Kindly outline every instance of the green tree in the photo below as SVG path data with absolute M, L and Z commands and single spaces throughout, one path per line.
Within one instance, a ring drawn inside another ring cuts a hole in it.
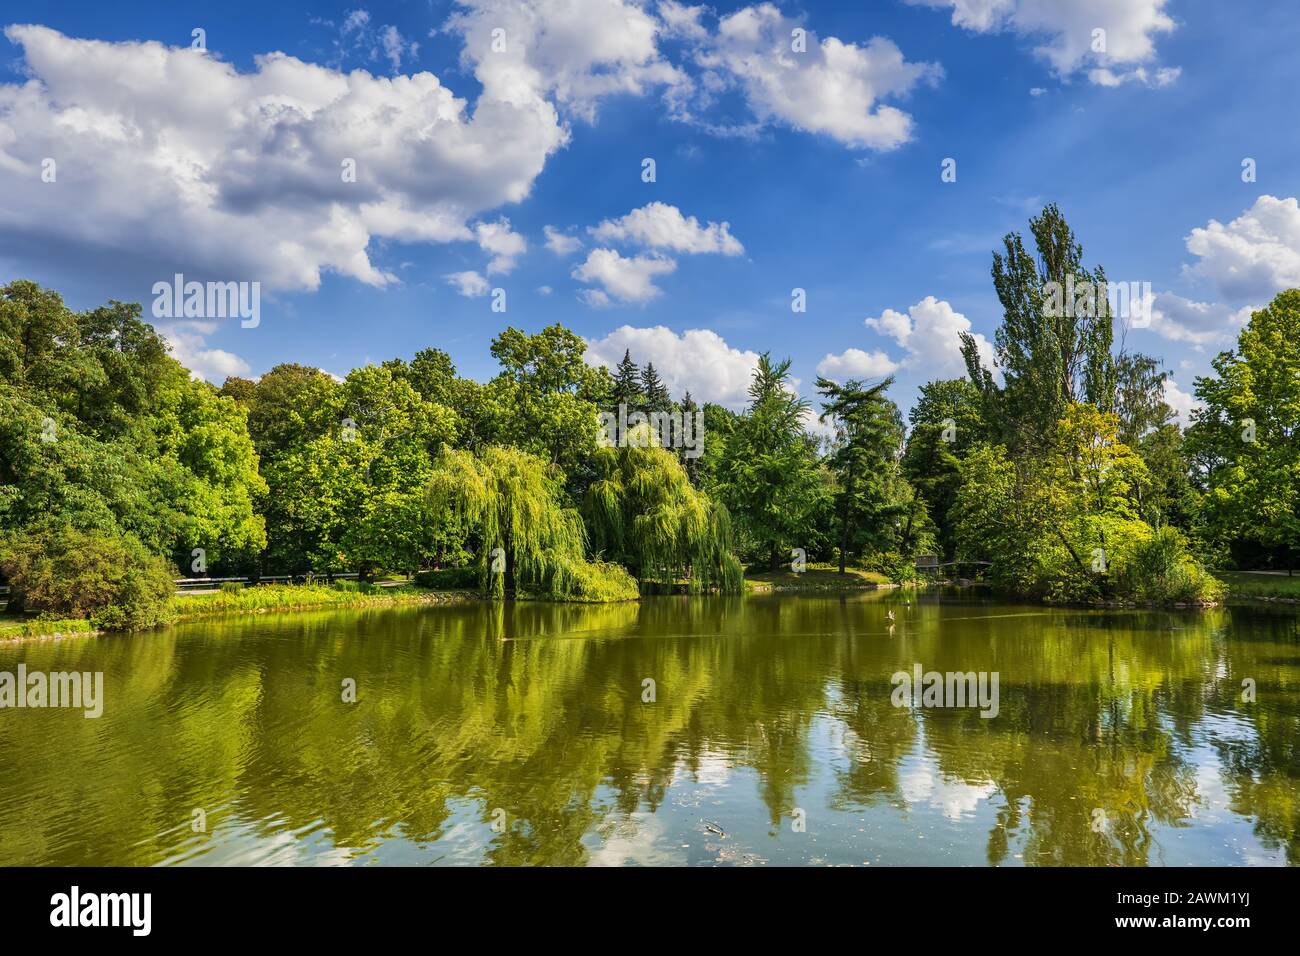
M 1116 398 L 1114 408 L 1119 421 L 1118 438 L 1131 447 L 1135 447 L 1143 436 L 1169 423 L 1174 418 L 1174 410 L 1163 400 L 1163 389 L 1169 373 L 1161 369 L 1159 360 L 1140 354 L 1122 354 L 1115 360 Z
M 618 565 L 589 561 L 585 558 L 586 532 L 577 510 L 563 506 L 563 477 L 555 466 L 518 449 L 490 447 L 480 455 L 444 448 L 429 478 L 428 493 L 433 511 L 449 511 L 478 536 L 478 564 L 483 591 L 493 597 L 522 593 L 589 601 L 626 600 L 637 596 L 636 582 Z
M 962 351 L 972 382 L 982 391 L 985 419 L 999 429 L 1001 439 L 1012 449 L 1040 449 L 1051 444 L 1053 427 L 1071 403 L 1087 402 L 1106 412 L 1112 409 L 1115 395 L 1115 370 L 1111 350 L 1113 331 L 1104 271 L 1099 267 L 1089 270 L 1082 265 L 1083 251 L 1056 204 L 1050 204 L 1029 223 L 1038 258 L 1029 254 L 1020 235 L 1012 232 L 1004 237 L 1004 253 L 994 253 L 992 271 L 995 289 L 1003 309 L 1003 320 L 995 334 L 995 359 L 1006 384 L 998 388 L 990 371 L 982 366 L 977 341 L 971 333 L 961 332 Z
M 593 368 L 583 360 L 586 344 L 581 337 L 556 323 L 531 336 L 510 327 L 493 340 L 491 351 L 501 364 L 503 371 L 486 386 L 490 423 L 486 429 L 489 442 L 523 449 L 556 464 L 580 488 L 590 479 L 590 464 L 596 445 L 598 412 L 608 401 L 612 384 L 605 368 Z
M 991 437 L 981 414 L 980 393 L 968 379 L 933 380 L 921 387 L 918 400 L 909 413 L 910 430 L 901 464 L 903 473 L 925 504 L 929 516 L 933 520 L 938 547 L 945 557 L 953 558 L 957 545 L 951 513 L 961 482 L 961 464 L 970 452 Z
M 1199 496 L 1190 479 L 1190 463 L 1185 452 L 1182 431 L 1174 419 L 1174 410 L 1164 400 L 1164 386 L 1168 376 L 1156 359 L 1140 354 L 1121 354 L 1116 360 L 1117 387 L 1115 409 L 1118 419 L 1118 439 L 1142 456 L 1151 477 L 1150 483 L 1139 489 L 1139 510 L 1143 519 L 1154 525 L 1169 522 L 1185 532 L 1191 530 L 1200 506 Z
M 270 490 L 265 505 L 270 536 L 267 565 L 274 570 L 333 572 L 356 569 L 363 577 L 382 570 L 411 570 L 428 562 L 445 542 L 445 530 L 419 505 L 438 449 L 456 433 L 456 413 L 426 399 L 389 367 L 367 366 L 353 370 L 341 384 L 294 369 L 291 375 L 298 388 L 276 388 L 275 396 L 286 398 L 284 421 L 294 427 L 277 429 L 277 441 L 293 435 L 293 444 L 268 459 L 265 471 Z M 298 402 L 313 401 L 310 409 L 299 407 Z
M 700 478 L 700 459 L 707 449 L 707 422 L 702 421 L 701 429 L 695 436 L 703 445 L 698 454 L 687 454 L 688 449 L 684 447 L 675 449 L 677 456 L 685 471 L 688 478 L 693 485 L 698 486 Z M 689 390 L 687 390 L 678 406 L 684 421 L 688 427 L 694 428 L 695 416 L 701 409 L 693 398 Z
M 662 382 L 652 363 L 647 363 L 642 374 L 641 383 L 641 390 L 644 396 L 644 407 L 647 412 L 666 412 L 672 410 L 672 402 L 667 388 Z
M 0 538 L 0 569 L 12 588 L 11 609 L 76 618 L 89 618 L 96 626 L 108 630 L 134 630 L 169 622 L 173 618 L 170 602 L 175 588 L 172 568 L 166 560 L 148 551 L 134 536 L 79 530 L 67 525 L 48 523 Z
M 273 461 L 289 450 L 299 448 L 308 441 L 326 432 L 334 423 L 332 419 L 336 383 L 328 374 L 317 368 L 290 363 L 275 366 L 258 380 L 254 400 L 248 411 L 248 430 L 263 463 Z
M 854 379 L 841 385 L 820 376 L 815 383 L 824 400 L 820 420 L 835 422 L 836 438 L 828 458 L 830 467 L 838 481 L 836 508 L 839 527 L 839 573 L 845 574 L 848 554 L 858 528 L 896 520 L 891 513 L 893 476 L 902 435 L 896 407 L 883 394 L 893 382 L 892 376 L 870 387 Z
M 228 376 L 218 393 L 224 397 L 228 397 L 247 410 L 256 401 L 257 383 L 252 380 L 235 376 Z
M 1142 490 L 1151 480 L 1143 459 L 1118 439 L 1118 418 L 1086 404 L 1074 403 L 1056 425 L 1053 447 L 1039 458 L 1015 462 L 1003 446 L 979 446 L 961 463 L 962 481 L 953 510 L 958 545 L 963 557 L 991 561 L 990 578 L 1006 591 L 1058 601 L 1086 601 L 1118 598 L 1164 602 L 1213 599 L 1219 587 L 1190 556 L 1184 538 L 1173 529 L 1154 529 L 1138 516 Z
M 79 531 L 97 531 L 110 536 L 132 535 L 153 553 L 187 561 L 194 547 L 203 548 L 211 564 L 229 567 L 250 559 L 264 544 L 263 522 L 253 508 L 264 488 L 241 408 L 206 383 L 196 381 L 167 352 L 167 345 L 140 317 L 140 306 L 117 302 L 76 314 L 66 308 L 57 294 L 20 280 L 0 291 L 0 528 L 18 530 L 55 515 Z
M 630 435 L 628 446 L 600 448 L 596 453 L 596 479 L 587 492 L 584 510 L 597 552 L 623 564 L 643 583 L 654 583 L 666 590 L 683 578 L 692 592 L 715 590 L 738 593 L 743 587 L 743 572 L 732 552 L 730 519 L 726 509 L 692 486 L 682 466 L 670 451 L 654 446 L 648 426 L 641 425 Z
M 770 568 L 774 571 L 793 546 L 806 547 L 816 532 L 811 520 L 827 487 L 820 481 L 815 441 L 805 432 L 803 422 L 810 403 L 795 396 L 789 386 L 790 359 L 775 364 L 768 353 L 761 354 L 748 391 L 752 404 L 737 421 L 727 443 L 717 482 L 722 499 L 756 551 L 766 557 Z
M 625 355 L 616 367 L 612 384 L 612 404 L 625 404 L 629 409 L 641 407 L 646 399 L 641 387 L 641 372 L 630 356 L 630 350 L 625 350 Z
M 1202 469 L 1197 477 L 1204 494 L 1205 536 L 1220 548 L 1230 548 L 1240 562 L 1250 556 L 1292 569 L 1300 550 L 1300 289 L 1280 293 L 1266 308 L 1256 312 L 1239 334 L 1235 349 L 1221 353 L 1212 361 L 1216 376 L 1196 378 L 1194 390 L 1204 407 L 1194 413 L 1187 440 L 1191 457 Z
M 729 409 L 716 403 L 705 402 L 700 410 L 703 415 L 703 430 L 699 438 L 701 445 L 701 454 L 688 460 L 688 474 L 695 485 L 709 492 L 716 500 L 726 500 L 719 483 L 721 471 L 730 437 L 734 433 L 739 416 Z
M 1192 468 L 1183 431 L 1176 422 L 1170 421 L 1140 437 L 1134 447 L 1146 465 L 1151 477 L 1150 484 L 1140 490 L 1139 510 L 1144 520 L 1154 525 L 1168 523 L 1186 534 L 1198 533 L 1202 507 L 1201 495 L 1191 480 Z
M 444 351 L 434 348 L 426 348 L 417 352 L 409 364 L 397 359 L 384 363 L 396 377 L 404 378 L 427 401 L 453 408 L 457 393 L 457 370 L 449 355 Z

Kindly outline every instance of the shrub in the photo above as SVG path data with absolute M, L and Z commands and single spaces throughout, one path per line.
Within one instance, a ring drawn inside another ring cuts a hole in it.
M 231 581 L 233 582 L 223 582 L 220 586 L 220 591 L 227 593 L 236 593 L 242 590 L 245 585 L 241 582 Z
M 548 587 L 538 591 L 536 596 L 582 602 L 601 603 L 634 600 L 639 597 L 638 581 L 622 566 L 613 562 L 577 560 L 561 560 L 557 565 Z
M 416 584 L 424 588 L 449 590 L 456 589 L 474 589 L 478 587 L 479 581 L 478 569 L 471 566 L 426 570 L 417 572 L 414 579 Z
M 340 579 L 333 582 L 329 585 L 333 590 L 346 593 L 373 594 L 382 593 L 386 590 L 375 583 L 357 580 Z
M 895 551 L 884 551 L 871 556 L 863 562 L 865 569 L 885 576 L 890 582 L 901 585 L 915 581 L 918 577 L 915 566 L 915 558 L 910 558 Z
M 1144 522 L 1106 517 L 1088 517 L 1073 530 L 1074 553 L 1089 565 L 1081 569 L 1062 547 L 1042 549 L 1040 563 L 1042 579 L 1047 582 L 1046 598 L 1053 603 L 1083 603 L 1099 600 L 1117 600 L 1159 604 L 1192 603 L 1217 600 L 1223 593 L 1222 585 L 1204 570 L 1188 550 L 1186 539 L 1172 526 L 1153 529 Z M 1104 570 L 1092 569 L 1091 564 L 1098 549 L 1105 556 Z
M 11 608 L 68 618 L 89 619 L 95 626 L 107 630 L 133 630 L 169 622 L 173 618 L 174 570 L 167 561 L 148 552 L 138 539 L 128 534 L 118 535 L 101 531 L 83 531 L 66 526 L 12 533 L 0 545 L 0 566 L 11 587 Z
M 1219 599 L 1223 592 L 1223 586 L 1202 568 L 1188 552 L 1186 541 L 1178 531 L 1171 527 L 1162 527 L 1134 548 L 1124 569 L 1126 589 L 1135 597 L 1141 600 L 1158 602 L 1194 602 Z

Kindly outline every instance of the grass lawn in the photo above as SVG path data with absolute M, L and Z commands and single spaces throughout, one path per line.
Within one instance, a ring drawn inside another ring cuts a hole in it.
M 352 582 L 285 585 L 262 585 L 198 594 L 182 594 L 175 598 L 174 605 L 179 619 L 230 612 L 284 610 L 318 607 L 381 605 L 408 603 L 445 603 L 467 595 L 433 590 L 407 583 L 385 586 Z
M 28 637 L 61 634 L 84 633 L 94 631 L 93 627 L 89 621 L 82 619 L 63 619 L 59 620 L 43 619 L 30 615 L 0 613 L 0 642 Z
M 805 572 L 797 574 L 791 571 L 788 566 L 776 571 L 746 572 L 747 589 L 753 591 L 763 591 L 775 589 L 855 589 L 867 587 L 893 585 L 889 578 L 877 572 L 848 567 L 844 575 L 839 575 L 837 566 L 828 564 L 810 564 Z
M 1230 595 L 1252 597 L 1281 597 L 1295 599 L 1300 599 L 1300 572 L 1293 576 L 1288 576 L 1284 573 L 1268 573 L 1228 571 L 1214 573 L 1227 586 Z
M 310 584 L 275 584 L 177 595 L 174 600 L 177 621 L 216 614 L 421 603 L 446 603 L 474 598 L 474 593 L 466 591 L 433 590 L 408 583 L 382 585 L 351 582 Z M 88 619 L 43 619 L 37 616 L 0 612 L 0 642 L 35 637 L 95 632 L 95 628 Z

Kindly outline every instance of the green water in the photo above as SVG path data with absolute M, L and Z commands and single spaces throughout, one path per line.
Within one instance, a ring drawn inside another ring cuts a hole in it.
M 130 637 L 83 638 L 0 647 L 0 671 L 103 671 L 105 703 L 99 720 L 71 710 L 0 709 L 0 864 L 478 864 L 1260 865 L 1300 863 L 1300 616 L 1279 609 L 1234 607 L 1206 612 L 1067 611 L 1000 604 L 954 595 L 876 592 L 827 597 L 665 598 L 619 606 L 474 605 L 231 617 Z M 928 670 L 998 673 L 999 713 L 985 720 L 976 709 L 894 706 L 890 675 L 919 663 Z M 356 681 L 357 702 L 342 701 L 343 680 Z M 1241 700 L 1245 678 L 1255 681 L 1257 700 Z M 646 678 L 654 681 L 655 701 L 642 702 Z

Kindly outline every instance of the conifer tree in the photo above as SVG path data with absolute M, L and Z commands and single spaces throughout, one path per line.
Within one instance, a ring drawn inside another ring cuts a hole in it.
M 672 410 L 672 402 L 668 391 L 654 367 L 652 363 L 647 363 L 641 377 L 641 390 L 644 397 L 646 412 L 667 412 Z
M 640 407 L 643 401 L 641 386 L 641 375 L 638 366 L 632 361 L 629 350 L 625 350 L 625 355 L 616 367 L 614 376 L 613 397 L 615 404 L 625 404 L 631 409 Z

